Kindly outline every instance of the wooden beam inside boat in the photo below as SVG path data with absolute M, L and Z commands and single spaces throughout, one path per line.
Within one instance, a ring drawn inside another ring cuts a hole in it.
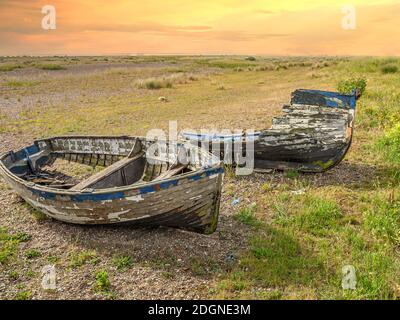
M 186 165 L 180 164 L 169 170 L 164 172 L 154 179 L 154 181 L 156 181 L 169 178 L 179 173 L 185 169 L 188 165 Z
M 123 169 L 132 164 L 138 161 L 143 158 L 144 153 L 141 153 L 132 158 L 124 158 L 116 162 L 112 165 L 97 173 L 93 175 L 87 179 L 79 183 L 70 189 L 74 191 L 80 191 L 89 188 L 100 188 L 113 187 L 125 185 L 129 184 L 128 180 Z M 109 181 L 113 181 L 115 183 L 106 183 Z M 141 171 L 139 178 L 142 173 Z
M 102 188 L 122 186 L 131 184 L 139 180 L 143 172 L 145 159 L 144 158 L 144 153 L 142 150 L 142 144 L 138 138 L 127 157 L 120 160 L 109 166 L 100 172 L 79 183 L 70 189 L 73 191 L 80 191 L 89 188 Z

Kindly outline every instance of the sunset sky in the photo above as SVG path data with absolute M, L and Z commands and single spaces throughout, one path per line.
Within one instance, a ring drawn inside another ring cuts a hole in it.
M 386 0 L 302 0 L 161 0 L 86 0 L 0 0 L 0 55 L 62 54 L 77 55 L 126 54 L 252 54 L 275 55 L 400 55 L 400 1 Z M 41 25 L 42 15 L 41 8 L 45 5 L 53 5 L 56 9 L 57 30 L 42 30 Z M 342 5 L 354 5 L 356 9 L 356 30 L 346 30 L 342 29 Z

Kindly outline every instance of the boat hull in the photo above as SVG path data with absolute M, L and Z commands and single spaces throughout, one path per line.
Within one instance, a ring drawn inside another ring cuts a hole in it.
M 38 185 L 24 180 L 14 175 L 5 166 L 0 160 L 0 174 L 9 185 L 28 203 L 36 209 L 54 219 L 69 223 L 87 225 L 128 224 L 132 225 L 163 226 L 181 228 L 201 233 L 209 234 L 215 231 L 217 226 L 223 174 L 222 164 L 187 173 L 163 180 L 136 184 L 129 186 L 97 190 L 87 190 L 79 191 L 59 190 Z
M 271 128 L 259 132 L 231 135 L 183 133 L 183 138 L 198 146 L 210 151 L 226 163 L 237 166 L 253 166 L 255 171 L 261 171 L 273 169 L 284 170 L 297 170 L 303 172 L 322 172 L 332 168 L 342 161 L 351 145 L 352 139 L 355 111 L 356 95 L 341 95 L 336 93 L 310 90 L 297 90 L 292 95 L 291 104 L 283 107 L 284 115 L 274 118 Z

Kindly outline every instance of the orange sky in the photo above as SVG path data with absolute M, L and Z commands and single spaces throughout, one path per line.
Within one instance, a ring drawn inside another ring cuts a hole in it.
M 277 55 L 400 55 L 400 1 L 386 0 L 261 0 L 123 0 L 0 0 L 0 55 L 47 54 L 126 54 L 133 53 L 166 54 L 180 53 L 185 54 L 254 54 Z M 40 8 L 47 3 L 56 7 L 57 29 L 45 31 L 41 27 L 42 14 Z M 341 26 L 343 15 L 341 8 L 343 4 L 352 4 L 356 6 L 357 30 L 343 30 Z

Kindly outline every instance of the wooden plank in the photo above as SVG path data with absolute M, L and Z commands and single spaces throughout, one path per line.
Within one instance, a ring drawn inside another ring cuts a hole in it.
M 126 157 L 114 163 L 113 165 L 109 166 L 103 170 L 93 175 L 87 179 L 79 183 L 69 190 L 76 191 L 80 191 L 90 187 L 113 174 L 119 171 L 131 163 L 140 158 L 143 157 L 144 153 L 145 152 L 141 152 L 141 153 L 131 158 Z
M 180 164 L 178 165 L 172 169 L 168 170 L 161 174 L 152 181 L 156 181 L 164 179 L 167 179 L 177 174 L 181 171 L 185 169 L 188 165 L 189 164 L 183 165 L 184 164 Z

